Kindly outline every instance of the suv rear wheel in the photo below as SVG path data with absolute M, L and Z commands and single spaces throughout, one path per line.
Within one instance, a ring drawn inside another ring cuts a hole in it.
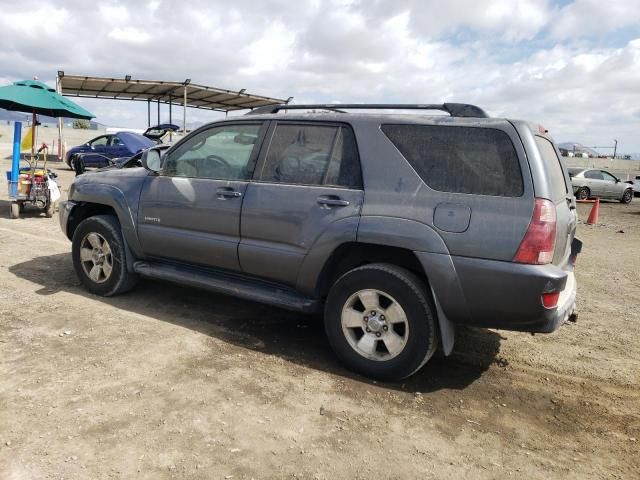
M 137 276 L 127 271 L 124 244 L 118 220 L 114 216 L 108 215 L 98 215 L 83 220 L 75 230 L 72 241 L 72 256 L 75 271 L 85 288 L 92 293 L 103 296 L 111 296 L 126 292 L 132 288 L 137 281 Z
M 410 376 L 423 366 L 431 357 L 436 349 L 435 309 L 424 282 L 408 270 L 389 264 L 370 264 L 351 270 L 338 279 L 329 292 L 325 308 L 325 329 L 330 343 L 339 358 L 350 368 L 366 376 L 386 380 L 397 380 Z

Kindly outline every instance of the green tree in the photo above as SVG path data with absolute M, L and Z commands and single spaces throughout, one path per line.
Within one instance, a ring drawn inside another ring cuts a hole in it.
M 90 122 L 87 120 L 81 119 L 77 119 L 73 121 L 73 128 L 76 129 L 89 129 L 90 127 Z

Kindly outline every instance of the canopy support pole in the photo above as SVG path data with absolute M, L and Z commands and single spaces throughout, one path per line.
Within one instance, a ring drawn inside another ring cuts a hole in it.
M 172 97 L 170 94 L 169 99 L 169 124 L 172 124 Z M 170 131 L 169 134 L 169 141 L 172 142 L 172 138 L 173 132 Z
M 151 116 L 150 109 L 150 105 L 151 101 L 149 100 L 147 101 L 148 105 L 148 113 L 147 111 L 148 115 L 148 129 L 150 126 L 150 114 Z
M 186 112 L 187 100 L 187 88 L 186 83 L 184 87 L 183 98 L 183 137 L 186 136 L 186 132 L 187 124 L 186 126 L 187 118 Z
M 157 100 L 157 123 L 159 126 L 160 122 L 160 100 Z

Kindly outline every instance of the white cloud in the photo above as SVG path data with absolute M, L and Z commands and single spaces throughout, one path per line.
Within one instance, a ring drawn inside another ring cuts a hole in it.
M 629 26 L 638 26 L 640 22 L 640 6 L 636 0 L 576 0 L 558 10 L 550 33 L 554 38 L 561 39 L 584 37 L 601 34 Z
M 117 27 L 109 32 L 108 36 L 112 39 L 127 43 L 136 44 L 140 44 L 148 42 L 151 38 L 150 34 L 141 30 L 137 29 L 133 27 Z
M 264 32 L 263 36 L 248 45 L 246 49 L 248 53 L 246 66 L 240 68 L 239 73 L 243 75 L 251 76 L 261 74 L 276 69 L 282 69 L 289 68 L 289 64 L 295 60 L 292 55 L 295 39 L 295 35 L 291 32 L 280 22 L 277 22 Z
M 532 38 L 546 27 L 551 20 L 551 10 L 548 0 L 459 0 L 444 2 L 440 0 L 395 0 L 392 4 L 387 0 L 362 0 L 359 4 L 363 11 L 368 12 L 369 18 L 379 18 L 392 12 L 411 11 L 411 24 L 414 36 L 432 38 L 457 32 L 462 29 L 480 32 L 508 41 L 518 41 Z
M 0 61 L 5 79 L 29 78 L 35 74 L 50 82 L 59 68 L 69 73 L 175 80 L 190 78 L 196 83 L 284 98 L 294 96 L 297 102 L 430 102 L 453 101 L 476 103 L 493 114 L 523 118 L 544 123 L 558 139 L 597 144 L 618 137 L 622 147 L 640 151 L 640 88 L 640 30 L 616 44 L 602 43 L 602 32 L 617 32 L 618 27 L 640 25 L 638 0 L 603 2 L 580 0 L 563 7 L 553 5 L 550 0 L 462 0 L 445 2 L 433 0 L 337 0 L 333 1 L 237 0 L 232 4 L 222 0 L 193 0 L 178 7 L 166 0 L 132 2 L 105 0 L 99 8 L 86 0 L 24 0 L 20 3 L 0 0 Z M 142 127 L 146 122 L 146 104 L 129 102 L 87 101 L 87 106 L 103 123 Z M 47 27 L 32 37 L 24 11 L 51 18 Z M 215 114 L 194 109 L 188 116 L 201 121 L 216 118 Z M 168 110 L 163 105 L 163 120 Z
M 34 37 L 41 37 L 43 34 L 48 35 L 62 33 L 69 18 L 69 12 L 64 8 L 58 8 L 52 5 L 45 4 L 33 9 L 19 8 L 22 6 L 18 3 L 5 6 L 0 3 L 0 25 L 4 29 L 18 33 L 16 34 Z

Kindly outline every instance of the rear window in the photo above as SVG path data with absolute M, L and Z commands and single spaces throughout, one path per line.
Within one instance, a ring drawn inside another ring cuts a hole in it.
M 510 197 L 520 197 L 523 193 L 523 180 L 516 151 L 508 135 L 501 130 L 485 128 L 420 125 L 403 125 L 383 125 L 381 129 L 407 160 L 425 183 L 432 189 L 445 192 Z
M 548 171 L 550 175 L 552 194 L 557 198 L 565 196 L 568 192 L 564 174 L 560 160 L 556 153 L 554 146 L 548 139 L 539 136 L 535 136 L 536 143 L 544 161 L 548 167 Z

